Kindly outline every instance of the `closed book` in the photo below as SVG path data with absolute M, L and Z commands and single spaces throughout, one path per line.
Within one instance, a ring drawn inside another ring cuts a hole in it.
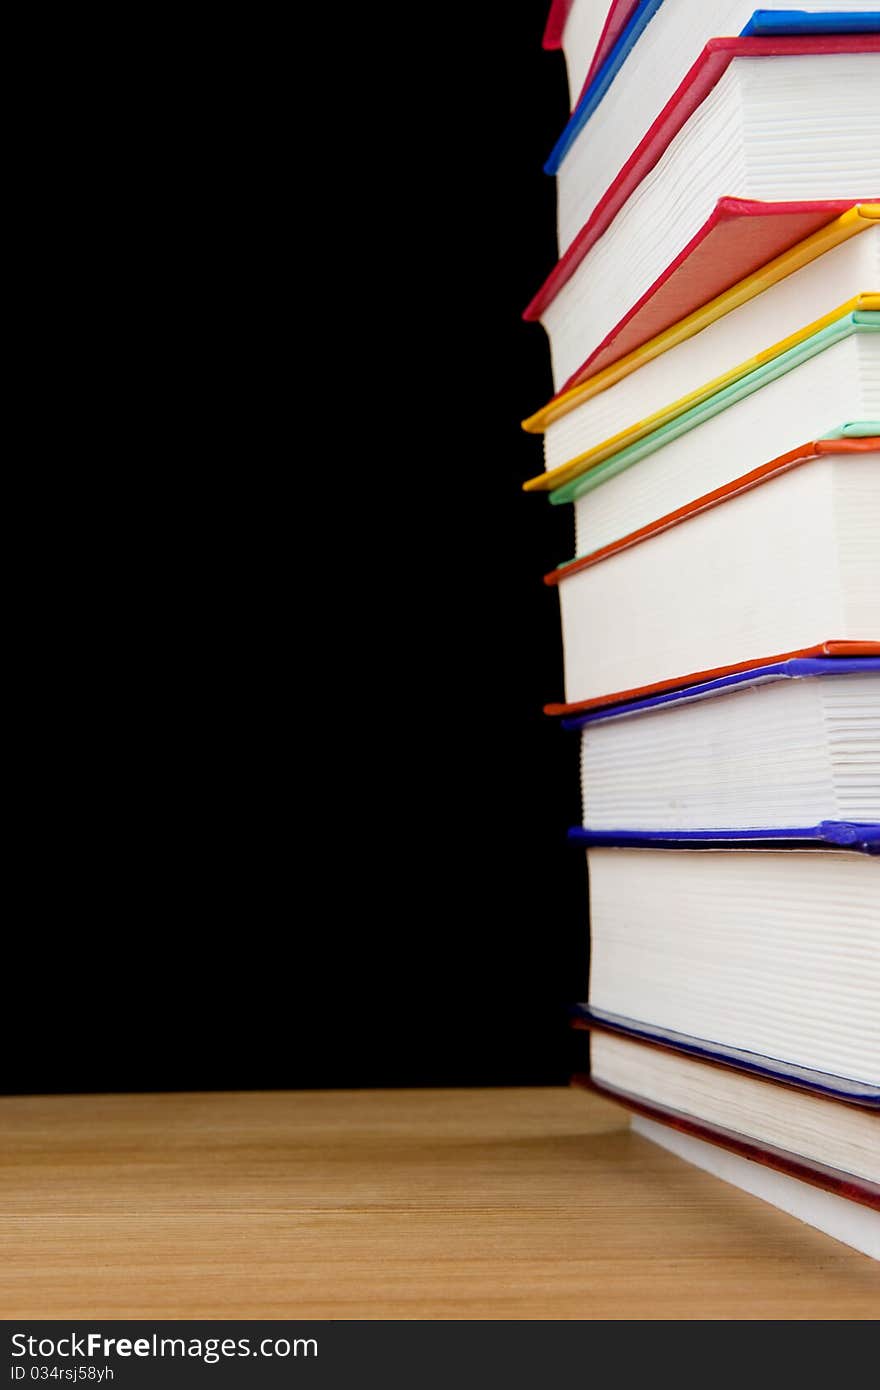
M 564 347 L 580 364 L 547 405 L 528 420 L 526 426 L 542 428 L 544 421 L 566 408 L 578 387 L 597 390 L 689 337 L 848 237 L 863 229 L 865 222 L 880 217 L 880 203 L 835 199 L 777 203 L 722 196 L 688 244 L 658 272 L 655 279 L 637 294 L 624 282 L 620 302 L 612 305 L 596 297 L 596 318 L 558 316 L 557 327 L 569 340 Z
M 867 844 L 872 828 L 832 824 L 815 828 L 813 840 L 786 841 L 753 831 L 751 840 L 726 838 L 707 832 L 700 836 L 631 835 L 629 848 L 620 848 L 619 836 L 585 835 L 590 887 L 590 961 L 585 1006 L 605 1030 L 619 1029 L 637 1038 L 877 1109 L 880 1089 L 880 862 L 853 846 Z M 872 827 L 876 846 L 880 827 Z
M 800 456 L 779 459 L 733 486 L 651 526 L 602 555 L 576 560 L 550 577 L 558 584 L 563 632 L 566 702 L 548 707 L 549 712 L 568 714 L 603 704 L 610 705 L 793 656 L 880 655 L 880 443 L 876 439 L 818 441 Z
M 798 659 L 745 671 L 719 680 L 566 719 L 563 727 L 579 735 L 583 828 L 590 832 L 699 832 L 815 826 L 825 821 L 880 824 L 880 658 Z

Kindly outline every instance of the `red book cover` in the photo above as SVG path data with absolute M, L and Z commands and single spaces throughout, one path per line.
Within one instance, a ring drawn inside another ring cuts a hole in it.
M 853 205 L 851 200 L 778 203 L 722 198 L 693 239 L 628 311 L 560 388 L 557 396 L 590 378 L 650 340 L 847 211 Z
M 569 14 L 573 6 L 574 0 L 553 0 L 547 20 L 542 41 L 542 47 L 546 50 L 558 50 L 562 45 L 562 37 Z

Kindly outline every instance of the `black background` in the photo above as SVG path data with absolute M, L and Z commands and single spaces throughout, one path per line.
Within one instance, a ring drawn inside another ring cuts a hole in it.
M 541 444 L 518 426 L 551 392 L 545 334 L 519 315 L 555 259 L 553 184 L 540 169 L 567 112 L 563 55 L 541 52 L 546 0 L 509 7 L 448 7 L 401 23 L 373 15 L 306 35 L 179 35 L 163 48 L 161 81 L 129 68 L 104 76 L 112 91 L 81 92 L 74 137 L 56 128 L 50 145 L 64 235 L 47 261 L 46 322 L 65 377 L 40 405 L 62 427 L 64 471 L 41 478 L 29 571 L 37 601 L 19 681 L 25 708 L 13 734 L 25 773 L 13 814 L 12 858 L 23 874 L 8 928 L 2 1088 L 14 1091 L 562 1082 L 575 1058 L 564 1010 L 586 991 L 586 894 L 582 859 L 564 845 L 565 827 L 578 817 L 577 745 L 540 713 L 562 690 L 557 600 L 539 576 L 571 551 L 570 515 L 519 489 L 541 465 Z

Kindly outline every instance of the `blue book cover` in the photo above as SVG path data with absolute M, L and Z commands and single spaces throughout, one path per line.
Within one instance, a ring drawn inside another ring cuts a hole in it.
M 770 37 L 782 35 L 837 33 L 869 33 L 880 32 L 880 12 L 814 12 L 798 10 L 768 9 L 755 11 L 741 32 L 741 37 Z
M 568 838 L 571 843 L 586 847 L 598 847 L 709 850 L 726 849 L 755 849 L 759 850 L 790 849 L 845 850 L 880 856 L 880 824 L 827 820 L 810 827 L 691 830 L 592 830 L 581 826 L 569 828 Z

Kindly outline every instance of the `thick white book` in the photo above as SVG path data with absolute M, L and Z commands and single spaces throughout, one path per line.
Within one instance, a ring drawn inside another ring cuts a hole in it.
M 876 1109 L 863 1108 L 673 1052 L 627 1037 L 594 1030 L 590 1039 L 590 1072 L 593 1083 L 615 1095 L 682 1117 L 721 1135 L 737 1136 L 744 1144 L 786 1156 L 816 1171 L 842 1175 L 868 1187 L 880 1187 L 880 1122 Z
M 587 849 L 590 895 L 589 1011 L 645 1036 L 773 1074 L 804 1069 L 825 1078 L 824 1091 L 841 1097 L 880 1101 L 880 861 L 869 854 L 831 850 L 609 848 L 596 846 Z M 880 1113 L 873 1122 L 880 1135 Z
M 695 683 L 703 674 L 795 655 L 878 643 L 880 631 L 880 452 L 843 452 L 844 443 L 827 445 L 842 452 L 822 453 L 600 560 L 558 572 L 565 674 L 565 713 L 592 701 L 618 702 L 652 686 Z
M 583 826 L 596 830 L 652 831 L 806 827 L 828 820 L 880 824 L 880 658 L 791 662 L 791 678 L 762 679 L 759 668 L 754 684 L 733 678 L 702 699 L 668 698 L 598 711 L 571 722 L 580 726 Z

